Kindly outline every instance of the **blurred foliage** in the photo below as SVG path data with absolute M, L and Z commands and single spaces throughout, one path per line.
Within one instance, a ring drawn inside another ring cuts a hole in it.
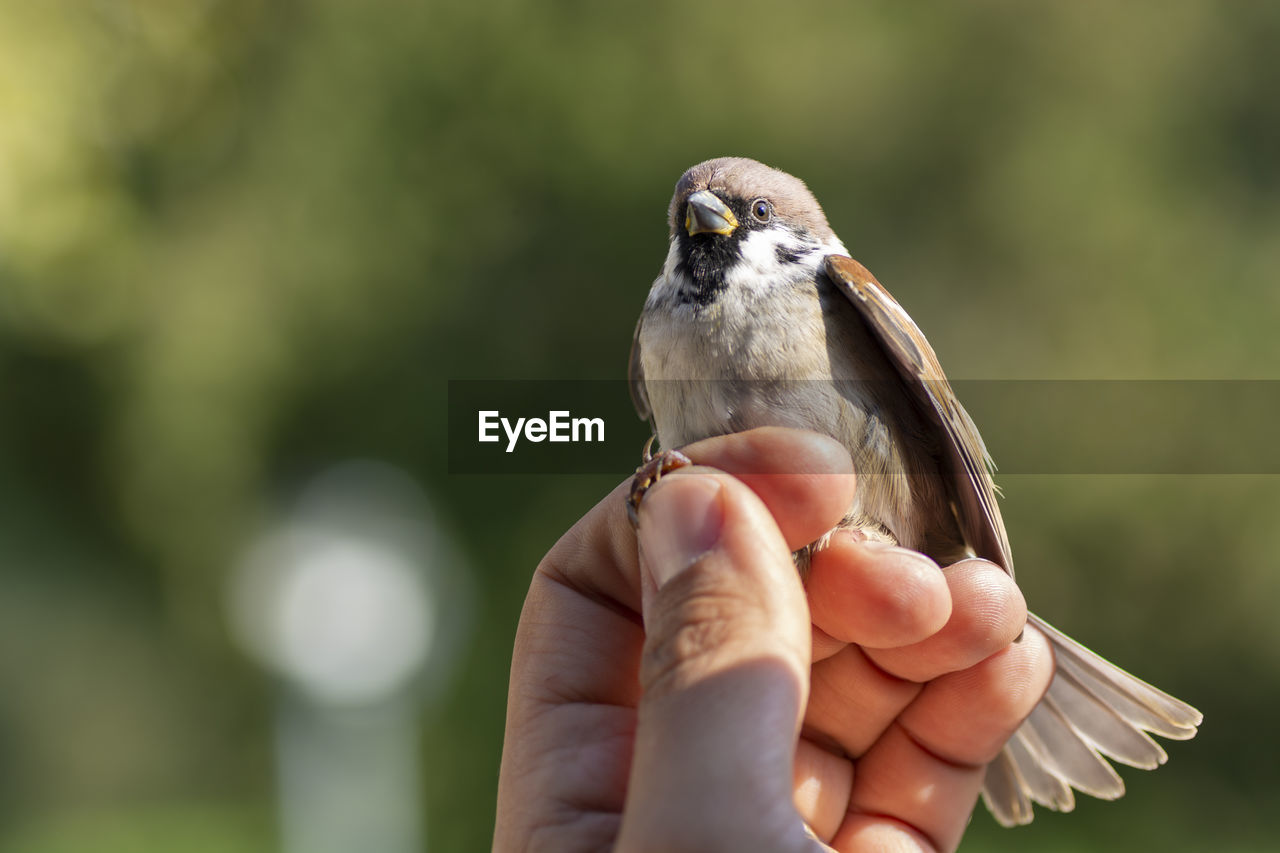
M 443 459 L 447 378 L 611 378 L 623 374 L 633 321 L 664 251 L 666 197 L 683 168 L 709 156 L 746 153 L 806 178 L 849 247 L 893 290 L 928 333 L 952 375 L 975 378 L 1280 378 L 1280 98 L 1280 5 L 1229 0 L 930 4 L 714 3 L 342 2 L 335 0 L 0 0 L 0 852 L 273 850 L 270 686 L 230 644 L 223 609 L 225 575 L 263 520 L 310 473 L 351 455 L 384 458 L 423 480 L 468 550 L 480 596 L 470 648 L 442 700 L 423 713 L 427 828 L 435 850 L 477 850 L 488 846 L 512 632 L 529 574 L 542 551 L 613 483 L 611 478 L 449 477 Z M 1004 833 L 979 816 L 966 849 L 1274 849 L 1280 756 L 1271 710 L 1280 700 L 1274 520 L 1280 511 L 1275 477 L 1018 477 L 1005 478 L 1006 514 L 1028 597 L 1049 619 L 1207 711 L 1203 735 L 1173 748 L 1169 770 L 1126 774 L 1132 790 L 1121 804 L 1082 803 L 1074 816 L 1040 814 L 1032 828 Z

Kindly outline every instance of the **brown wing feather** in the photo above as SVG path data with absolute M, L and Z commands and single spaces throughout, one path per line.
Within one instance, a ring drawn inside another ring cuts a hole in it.
M 997 563 L 1013 575 L 1013 562 L 1005 528 L 1000 514 L 991 473 L 993 465 L 975 425 L 956 397 L 930 345 L 910 317 L 865 267 L 851 257 L 832 255 L 825 259 L 827 275 L 858 309 L 900 373 L 908 392 L 920 402 L 946 440 L 939 442 L 944 448 L 950 476 L 949 489 L 955 501 L 958 521 L 966 542 L 979 556 Z
M 630 352 L 628 373 L 630 392 L 633 403 L 638 415 L 641 420 L 650 420 L 652 415 L 652 409 L 647 394 L 641 356 L 640 336 L 643 319 L 641 318 L 636 325 Z

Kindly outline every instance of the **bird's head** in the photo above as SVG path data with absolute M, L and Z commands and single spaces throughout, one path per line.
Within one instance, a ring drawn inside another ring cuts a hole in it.
M 687 170 L 676 185 L 668 215 L 671 238 L 668 275 L 680 279 L 685 299 L 702 304 L 710 303 L 731 286 L 745 285 L 753 289 L 780 285 L 812 275 L 826 254 L 845 251 L 830 227 L 819 204 L 801 180 L 748 158 L 725 157 L 706 161 Z

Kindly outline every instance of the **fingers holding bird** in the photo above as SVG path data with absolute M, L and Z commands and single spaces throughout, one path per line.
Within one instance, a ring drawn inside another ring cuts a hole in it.
M 1031 653 L 1044 645 L 1038 634 L 1032 642 L 1011 644 L 1025 626 L 1026 608 L 1014 581 L 993 563 L 970 559 L 940 570 L 922 555 L 896 548 L 872 547 L 836 537 L 832 548 L 816 555 L 808 593 L 815 630 L 830 637 L 821 660 L 815 648 L 810 701 L 805 723 L 807 732 L 855 757 L 863 755 L 899 715 L 921 695 L 927 683 L 931 694 L 960 685 L 982 688 L 974 692 L 1000 694 L 1002 708 L 1012 704 L 1015 719 L 1025 716 L 1038 700 L 1052 666 L 1051 660 Z M 896 638 L 896 644 L 875 646 L 866 639 Z M 899 593 L 885 589 L 893 583 L 915 588 Z M 1010 691 L 1009 684 L 1026 685 Z
M 756 493 L 770 510 L 789 547 L 795 551 L 820 538 L 840 521 L 853 499 L 856 479 L 848 450 L 837 441 L 812 432 L 774 427 L 765 427 L 700 441 L 681 448 L 682 452 L 697 464 L 712 467 L 733 475 Z
M 820 660 L 816 642 L 810 694 L 796 766 L 796 805 L 815 832 L 837 849 L 854 848 L 869 836 L 893 836 L 908 844 L 949 850 L 957 843 L 982 783 L 984 765 L 992 759 L 1041 697 L 1052 675 L 1052 656 L 1043 637 L 1028 627 L 1022 643 L 1011 643 L 1025 625 L 1026 608 L 1011 578 L 993 563 L 970 559 L 941 570 L 921 555 L 898 548 L 869 545 L 838 534 L 830 548 L 815 555 L 808 592 L 816 633 L 828 638 Z M 902 797 L 904 789 L 920 796 Z
M 970 667 L 938 677 L 927 684 L 856 763 L 856 773 L 847 795 L 847 813 L 831 842 L 836 849 L 853 849 L 855 838 L 873 822 L 884 828 L 900 824 L 924 836 L 933 850 L 953 850 L 957 847 L 984 781 L 985 765 L 993 759 L 1047 690 L 1053 671 L 1052 653 L 1044 636 L 1029 627 L 1022 642 L 1007 646 Z
M 806 588 L 814 627 L 840 644 L 848 643 L 871 648 L 899 648 L 927 640 L 942 629 L 952 615 L 952 598 L 948 583 L 939 566 L 923 554 L 878 542 L 862 541 L 859 532 L 844 530 L 835 532 L 826 546 L 813 554 Z M 816 642 L 825 651 L 839 651 L 824 640 Z M 824 657 L 815 648 L 815 660 Z
M 981 787 L 982 770 L 1041 697 L 1052 673 L 1052 657 L 1044 638 L 1029 627 L 1023 642 L 1010 645 L 1025 626 L 1026 606 L 1013 580 L 994 563 L 969 559 L 943 569 L 916 551 L 862 541 L 856 533 L 842 531 L 813 555 L 806 589 L 814 636 L 810 691 L 802 737 L 796 748 L 793 781 L 795 807 L 816 835 L 842 850 L 869 836 L 897 836 L 916 845 L 946 850 L 955 844 Z M 732 474 L 758 495 L 773 516 L 789 548 L 799 548 L 832 528 L 849 505 L 856 482 L 844 447 L 815 434 L 766 428 L 700 442 L 681 449 L 696 463 Z
M 848 755 L 861 755 L 895 716 L 919 694 L 922 683 L 965 671 L 1005 649 L 1024 628 L 1027 608 L 1017 585 L 998 565 L 976 558 L 941 568 L 926 556 L 903 548 L 862 541 L 855 532 L 839 531 L 813 557 L 806 586 L 814 633 L 813 691 L 806 723 L 811 731 L 838 743 Z M 797 549 L 828 531 L 849 505 L 856 482 L 847 452 L 839 443 L 813 433 L 777 428 L 763 428 L 707 440 L 681 448 L 694 462 L 730 473 L 750 487 L 769 508 L 790 548 Z M 880 707 L 859 707 L 860 696 L 877 696 Z M 1010 662 L 1022 659 L 1020 653 L 1004 655 Z
M 951 615 L 941 629 L 916 643 L 884 648 L 870 648 L 867 653 L 878 666 L 899 677 L 918 682 L 928 681 L 941 675 L 966 669 L 1007 646 L 1021 633 L 1026 623 L 1027 608 L 1021 592 L 1011 577 L 994 563 L 976 558 L 960 561 L 942 571 L 951 597 Z

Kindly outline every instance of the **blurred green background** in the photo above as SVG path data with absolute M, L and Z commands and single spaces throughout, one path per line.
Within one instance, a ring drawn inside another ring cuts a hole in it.
M 444 457 L 448 378 L 611 378 L 623 375 L 634 320 L 665 250 L 665 207 L 674 181 L 689 164 L 720 154 L 752 155 L 807 179 L 844 240 L 913 313 L 956 378 L 1280 378 L 1280 4 L 1215 0 L 947 4 L 464 2 L 297 0 L 0 0 L 0 852 L 278 850 L 271 734 L 276 687 L 231 641 L 225 609 L 227 575 L 251 540 L 306 479 L 339 459 L 378 457 L 415 475 L 465 554 L 475 594 L 462 658 L 421 715 L 425 818 L 431 849 L 469 851 L 489 846 L 512 633 L 531 569 L 559 534 L 622 476 L 449 477 Z M 1156 775 L 1127 770 L 1128 797 L 1004 832 L 977 815 L 966 850 L 1280 850 L 1280 628 L 1275 536 L 1280 480 L 1265 476 L 1014 476 L 1004 477 L 1005 512 L 1028 599 L 1049 620 L 1207 712 L 1199 739 L 1170 746 L 1171 764 Z

